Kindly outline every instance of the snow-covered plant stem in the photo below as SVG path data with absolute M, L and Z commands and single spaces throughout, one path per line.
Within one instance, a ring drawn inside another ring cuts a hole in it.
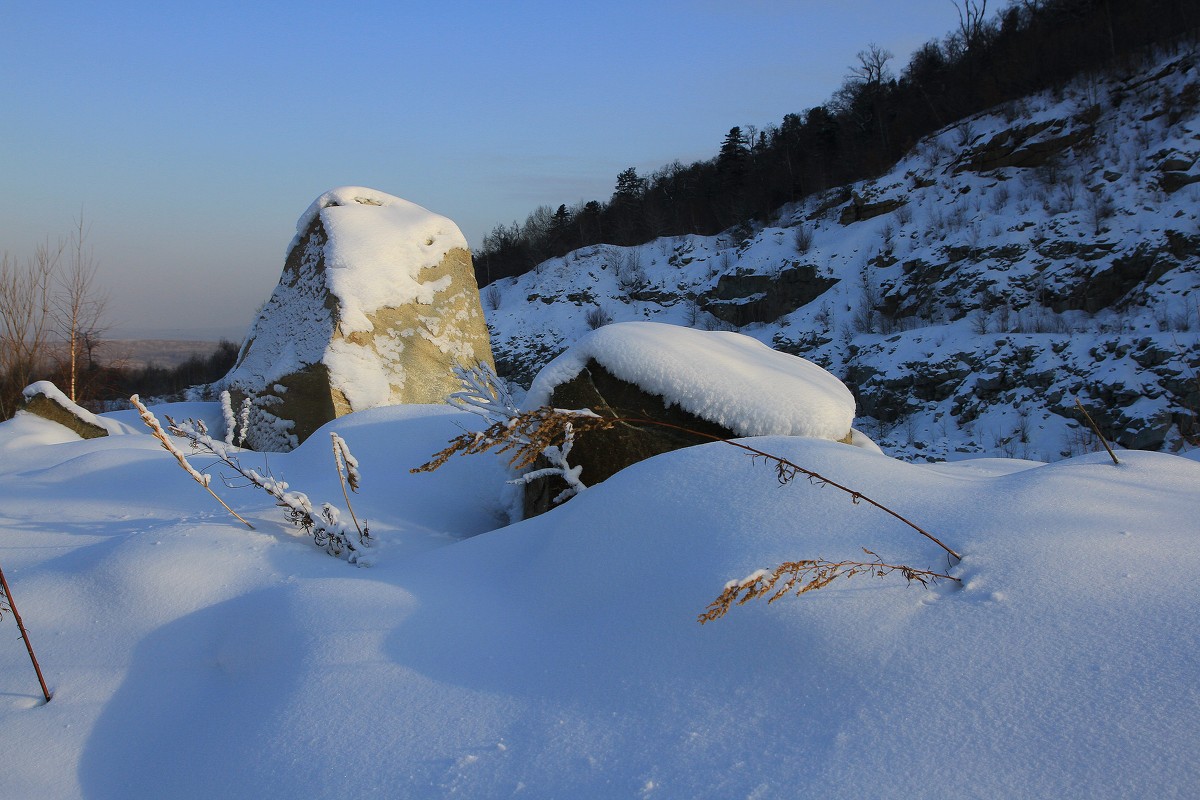
M 490 367 L 481 364 L 475 367 L 454 366 L 454 372 L 465 388 L 449 396 L 448 401 L 457 408 L 479 415 L 490 423 L 489 431 L 496 426 L 506 427 L 511 441 L 524 448 L 534 447 L 539 448 L 533 458 L 513 464 L 514 468 L 521 469 L 535 464 L 540 458 L 546 466 L 522 474 L 508 483 L 523 485 L 544 477 L 557 476 L 566 483 L 566 488 L 553 499 L 554 504 L 560 503 L 588 488 L 580 479 L 582 466 L 571 466 L 568 460 L 575 438 L 575 426 L 571 420 L 571 416 L 595 417 L 591 412 L 559 411 L 566 416 L 555 430 L 559 438 L 552 440 L 533 432 L 539 430 L 539 425 L 532 428 L 515 423 L 522 416 L 506 387 Z M 422 468 L 413 471 L 429 471 Z
M 357 492 L 361 481 L 361 475 L 358 468 L 358 462 L 351 453 L 347 444 L 336 432 L 331 432 L 331 437 L 336 468 L 348 511 L 361 539 L 365 536 L 365 528 L 360 524 L 352 507 L 347 489 L 347 482 L 351 491 Z
M 231 395 L 227 390 L 223 390 L 219 397 L 225 427 L 224 436 L 225 443 L 230 446 L 243 446 L 247 435 L 249 424 L 249 415 L 251 407 L 251 398 L 247 396 L 243 399 L 236 417 L 232 407 Z
M 228 390 L 222 390 L 219 396 L 220 403 L 224 425 L 224 442 L 231 447 L 234 443 L 234 439 L 236 431 L 236 418 L 233 411 L 231 401 L 231 396 Z
M 483 432 L 466 433 L 452 440 L 449 446 L 435 455 L 429 462 L 411 471 L 416 472 L 433 471 L 457 453 L 472 454 L 494 450 L 500 453 L 512 451 L 511 465 L 518 469 L 532 465 L 539 457 L 558 449 L 564 465 L 575 433 L 587 430 L 606 430 L 621 425 L 650 425 L 672 429 L 694 436 L 722 443 L 745 451 L 774 465 L 776 476 L 781 484 L 786 484 L 802 475 L 815 485 L 832 487 L 849 494 L 853 503 L 863 502 L 889 514 L 941 548 L 956 562 L 961 560 L 961 555 L 932 534 L 892 509 L 858 491 L 784 458 L 738 441 L 653 419 L 601 417 L 589 411 L 566 411 L 544 407 L 530 412 L 518 413 L 514 410 L 514 416 L 498 420 Z M 564 469 L 560 466 L 547 470 L 537 470 L 529 474 L 538 477 L 553 474 L 573 473 L 577 480 L 579 467 Z
M 213 439 L 208 433 L 204 423 L 190 420 L 179 422 L 167 417 L 169 434 L 188 439 L 193 450 L 212 456 L 246 481 L 271 495 L 279 506 L 286 510 L 289 521 L 313 537 L 315 543 L 334 556 L 346 555 L 348 561 L 364 566 L 370 565 L 361 552 L 372 544 L 369 530 L 354 518 L 355 531 L 350 531 L 340 520 L 339 509 L 325 502 L 318 513 L 305 493 L 290 491 L 287 483 L 242 466 L 225 442 Z M 249 527 L 254 528 L 215 495 L 209 485 L 212 476 L 200 473 L 190 466 L 182 452 L 173 444 L 157 420 L 134 395 L 130 400 L 141 414 L 143 420 L 167 450 L 173 454 L 185 470 L 221 502 L 227 510 Z M 335 443 L 335 456 L 340 478 L 343 463 L 350 478 L 351 486 L 356 488 L 359 480 L 357 463 L 343 442 L 340 450 L 342 461 L 338 460 L 338 449 Z
M 179 464 L 188 474 L 217 500 L 229 513 L 253 531 L 254 526 L 238 514 L 223 501 L 210 487 L 211 475 L 201 473 L 193 468 L 187 460 L 185 456 L 172 442 L 153 413 L 142 404 L 138 395 L 134 394 L 130 399 L 131 403 L 138 411 L 142 420 L 166 450 L 174 456 Z
M 25 645 L 45 699 L 47 703 L 52 699 L 52 695 L 48 688 L 21 617 L 12 596 L 11 590 L 1 567 L 0 570 L 0 587 L 3 591 L 3 598 L 0 598 L 0 617 L 6 610 L 10 611 L 16 622 Z
M 462 434 L 425 464 L 411 472 L 434 471 L 456 453 L 471 454 L 493 450 L 499 453 L 513 451 L 510 463 L 514 468 L 528 467 L 554 447 L 560 448 L 564 464 L 576 431 L 607 430 L 619 425 L 654 425 L 723 443 L 747 452 L 755 459 L 762 459 L 773 464 L 779 484 L 784 485 L 803 475 L 813 485 L 834 487 L 850 495 L 853 503 L 864 502 L 889 514 L 943 549 L 953 564 L 961 560 L 961 555 L 927 531 L 885 505 L 857 491 L 784 458 L 743 443 L 657 420 L 597 416 L 588 411 L 567 412 L 550 408 L 541 409 L 499 418 L 483 432 Z M 837 579 L 865 575 L 881 577 L 898 572 L 908 581 L 927 586 L 940 580 L 962 581 L 946 573 L 886 562 L 872 550 L 862 548 L 873 560 L 828 561 L 822 558 L 784 562 L 772 572 L 760 570 L 741 580 L 729 582 L 722 593 L 698 619 L 702 624 L 725 615 L 731 606 L 771 593 L 781 578 L 786 578 L 782 587 L 771 596 L 769 602 L 794 590 L 798 595 L 823 588 Z M 562 475 L 566 470 L 554 468 L 530 472 L 531 479 L 554 474 Z M 486 399 L 480 398 L 479 408 L 486 405 Z
M 236 442 L 237 446 L 242 447 L 245 443 L 249 429 L 250 414 L 252 406 L 252 398 L 247 395 L 242 402 L 239 411 L 239 426 Z
M 356 530 L 351 530 L 341 521 L 339 508 L 324 502 L 318 512 L 306 494 L 291 490 L 287 483 L 242 465 L 223 443 L 215 440 L 204 430 L 203 424 L 191 421 L 177 422 L 168 418 L 170 432 L 174 435 L 187 438 L 194 449 L 211 455 L 247 482 L 271 495 L 279 507 L 285 509 L 290 522 L 312 536 L 315 544 L 325 549 L 327 553 L 338 557 L 345 556 L 348 561 L 363 566 L 370 566 L 370 561 L 362 552 L 372 544 L 369 529 L 354 520 Z M 345 463 L 353 487 L 358 484 L 357 461 L 350 455 Z M 349 455 L 348 447 L 343 451 L 343 456 Z

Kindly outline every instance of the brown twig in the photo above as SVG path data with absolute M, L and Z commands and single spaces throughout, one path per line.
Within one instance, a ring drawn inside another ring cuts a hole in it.
M 649 419 L 630 419 L 618 418 L 613 421 L 634 424 L 648 424 L 669 428 L 729 445 L 751 453 L 753 457 L 767 460 L 775 463 L 777 479 L 782 486 L 790 483 L 798 474 L 806 476 L 814 484 L 833 487 L 850 495 L 852 502 L 857 504 L 860 500 L 892 516 L 936 544 L 957 561 L 961 561 L 962 556 L 932 534 L 892 509 L 857 491 L 786 459 L 740 442 L 668 423 Z
M 1090 415 L 1083 406 L 1077 396 L 1074 401 L 1077 407 L 1083 415 L 1093 431 L 1105 448 L 1115 465 L 1119 465 L 1120 463 L 1106 439 Z
M 898 572 L 910 583 L 915 582 L 925 586 L 941 580 L 950 580 L 961 583 L 960 579 L 944 573 L 914 568 L 907 565 L 886 563 L 877 553 L 862 547 L 864 553 L 874 557 L 872 561 L 847 560 L 834 562 L 820 558 L 786 562 L 776 567 L 772 573 L 762 569 L 740 581 L 731 581 L 698 619 L 701 625 L 725 615 L 733 605 L 741 605 L 751 600 L 769 595 L 767 602 L 771 603 L 793 591 L 797 596 L 826 587 L 838 578 L 850 578 L 860 574 L 881 577 Z M 785 577 L 782 587 L 776 590 L 776 585 Z
M 52 695 L 48 688 L 30 641 L 27 632 L 12 596 L 11 590 L 1 567 L 0 569 L 0 586 L 3 590 L 5 599 L 5 605 L 11 612 L 17 624 L 36 674 L 45 699 L 47 703 L 52 699 Z M 4 609 L 0 608 L 0 613 Z
M 778 481 L 786 485 L 798 475 L 804 475 L 814 484 L 833 487 L 850 495 L 854 503 L 862 501 L 887 513 L 937 545 L 956 561 L 961 561 L 961 555 L 932 534 L 883 504 L 857 491 L 786 459 L 740 442 L 658 420 L 615 417 L 600 417 L 590 413 L 569 412 L 544 407 L 495 422 L 483 432 L 462 434 L 425 464 L 411 470 L 415 472 L 434 471 L 456 453 L 475 454 L 493 450 L 500 453 L 514 451 L 509 464 L 517 470 L 532 465 L 547 446 L 563 441 L 568 426 L 572 426 L 575 433 L 591 430 L 607 430 L 619 425 L 652 425 L 672 429 L 698 437 L 727 444 L 774 463 Z

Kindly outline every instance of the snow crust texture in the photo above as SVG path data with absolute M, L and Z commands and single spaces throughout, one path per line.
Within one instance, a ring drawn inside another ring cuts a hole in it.
M 856 408 L 852 393 L 834 375 L 804 359 L 774 350 L 752 338 L 735 332 L 706 332 L 675 325 L 647 322 L 630 322 L 608 325 L 586 334 L 539 373 L 523 402 L 526 410 L 549 404 L 554 388 L 573 379 L 592 358 L 616 376 L 689 412 L 744 436 L 782 434 L 840 440 L 849 433 Z

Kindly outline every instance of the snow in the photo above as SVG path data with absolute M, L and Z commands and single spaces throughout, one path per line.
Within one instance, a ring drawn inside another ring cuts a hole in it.
M 52 401 L 82 421 L 105 430 L 110 435 L 118 435 L 129 432 L 127 426 L 98 416 L 72 401 L 51 381 L 43 380 L 34 382 L 23 389 L 22 396 L 27 400 L 40 394 Z
M 419 334 L 432 341 L 449 359 L 472 360 L 473 352 L 461 330 L 441 331 L 437 314 L 417 317 L 422 325 L 436 330 L 395 330 L 387 326 L 376 312 L 432 303 L 468 289 L 465 285 L 452 287 L 449 274 L 435 279 L 424 270 L 438 265 L 453 248 L 469 249 L 463 234 L 452 221 L 410 202 L 367 187 L 348 186 L 330 190 L 316 199 L 298 220 L 297 233 L 288 248 L 289 260 L 278 285 L 251 328 L 236 366 L 218 388 L 238 389 L 257 398 L 252 414 L 254 435 L 249 439 L 258 446 L 287 450 L 295 445 L 296 436 L 262 403 L 270 401 L 260 395 L 269 386 L 278 395 L 287 390 L 277 382 L 318 364 L 326 369 L 329 381 L 354 410 L 362 410 L 400 402 L 407 378 L 406 338 Z M 318 218 L 325 236 L 304 237 Z
M 801 597 L 747 604 L 702 627 L 695 619 L 726 583 L 794 558 L 854 558 L 863 546 L 915 567 L 947 568 L 945 553 L 889 516 L 836 491 L 800 481 L 780 487 L 771 469 L 720 443 L 676 451 L 636 464 L 545 515 L 504 528 L 498 496 L 507 472 L 489 455 L 454 459 L 432 475 L 407 472 L 479 419 L 448 407 L 406 406 L 357 412 L 337 420 L 289 454 L 241 455 L 319 500 L 341 500 L 328 433 L 352 447 L 364 486 L 353 502 L 378 539 L 376 566 L 360 570 L 328 556 L 286 524 L 268 496 L 212 484 L 257 530 L 248 532 L 191 481 L 148 433 L 88 440 L 55 438 L 47 421 L 19 417 L 0 425 L 0 558 L 55 698 L 45 705 L 12 622 L 0 652 L 0 797 L 57 799 L 575 797 L 765 798 L 945 796 L 1027 798 L 1184 797 L 1200 779 L 1200 637 L 1195 615 L 1200 548 L 1195 526 L 1200 463 L 1164 454 L 1125 452 L 1119 468 L 1099 453 L 1047 464 L 1001 458 L 921 466 L 834 442 L 791 436 L 756 437 L 752 443 L 863 492 L 928 528 L 965 555 L 950 571 L 964 582 L 925 590 L 890 579 L 857 578 Z M 218 403 L 152 410 L 221 420 Z
M 0 798 L 155 800 L 162 798 L 686 798 L 1189 798 L 1200 781 L 1200 607 L 1199 448 L 1179 456 L 1122 450 L 1117 466 L 1103 452 L 1058 459 L 1070 427 L 1053 413 L 1021 415 L 1065 373 L 1067 386 L 1097 374 L 1163 413 L 1184 413 L 1138 367 L 1135 341 L 1179 345 L 1178 375 L 1195 377 L 1183 356 L 1196 354 L 1194 259 L 1143 288 L 1147 298 L 1125 310 L 1052 314 L 1053 333 L 1003 324 L 999 306 L 978 322 L 934 305 L 912 330 L 847 332 L 835 316 L 861 303 L 860 278 L 890 223 L 899 260 L 871 274 L 899 286 L 906 261 L 943 262 L 950 248 L 1089 234 L 1085 211 L 1066 202 L 1065 185 L 1089 195 L 1070 158 L 1061 187 L 1027 174 L 952 174 L 957 128 L 926 140 L 889 176 L 854 187 L 879 199 L 905 195 L 911 222 L 889 215 L 844 227 L 809 204 L 738 245 L 724 237 L 678 237 L 635 248 L 594 247 L 504 282 L 491 317 L 505 347 L 551 357 L 586 336 L 585 311 L 602 304 L 619 321 L 690 322 L 686 302 L 658 305 L 620 292 L 611 265 L 635 250 L 652 289 L 697 295 L 740 267 L 768 273 L 800 257 L 840 281 L 820 299 L 773 322 L 745 326 L 752 338 L 801 349 L 836 371 L 850 364 L 850 345 L 881 380 L 904 380 L 907 362 L 969 370 L 956 396 L 927 400 L 897 424 L 854 434 L 855 447 L 801 436 L 755 437 L 753 443 L 888 505 L 964 553 L 960 564 L 882 511 L 803 480 L 780 487 L 771 468 L 719 442 L 672 452 L 635 464 L 544 515 L 505 527 L 504 462 L 488 456 L 453 459 L 432 475 L 408 472 L 480 419 L 446 406 L 394 406 L 338 418 L 289 454 L 242 454 L 244 463 L 304 491 L 317 503 L 342 499 L 329 432 L 352 447 L 363 487 L 352 503 L 378 540 L 368 570 L 329 557 L 283 520 L 271 497 L 211 483 L 257 530 L 247 531 L 186 476 L 130 411 L 100 416 L 131 434 L 87 440 L 27 413 L 0 424 L 0 558 L 55 698 L 45 705 L 11 619 L 0 619 Z M 1098 157 L 1130 178 L 1107 185 L 1118 208 L 1101 239 L 1118 259 L 1165 229 L 1197 231 L 1196 186 L 1163 196 L 1147 158 L 1167 147 L 1194 152 L 1195 118 L 1144 121 L 1145 98 L 1176 97 L 1195 67 L 1131 89 L 1099 119 Z M 926 589 L 863 576 L 796 598 L 749 603 L 702 627 L 695 620 L 726 585 L 791 559 L 860 557 L 863 546 L 912 567 L 948 569 L 963 582 Z M 681 333 L 664 352 L 609 326 L 595 333 L 604 366 L 684 395 L 678 378 L 697 355 Z M 1029 251 L 1013 264 L 980 263 L 978 272 L 1029 315 L 1037 275 L 1070 265 Z M 956 423 L 955 397 L 982 397 L 1019 352 L 1033 381 Z M 378 194 L 338 190 L 339 206 L 314 205 L 309 214 L 365 214 L 350 225 L 404 213 Z M 1082 107 L 1083 91 L 1070 87 L 1023 104 L 1028 121 L 1067 119 Z M 152 408 L 159 417 L 196 418 L 221 431 L 220 405 L 194 402 Z M 772 358 L 726 334 L 713 347 L 764 369 Z M 286 328 L 268 366 L 289 365 L 308 351 Z M 1007 124 L 998 110 L 971 121 L 970 136 L 984 142 Z M 796 225 L 810 226 L 812 246 L 800 255 L 793 245 Z M 564 302 L 584 275 L 595 302 Z M 717 407 L 725 386 L 708 386 L 692 401 Z M 914 189 L 908 172 L 942 181 L 936 189 Z M 961 458 L 953 463 L 908 464 L 913 455 Z M 290 320 L 317 312 L 296 296 Z M 191 457 L 196 469 L 221 474 L 207 459 Z M 554 368 L 577 370 L 578 353 Z
M 431 304 L 436 295 L 449 289 L 449 275 L 435 281 L 421 282 L 421 269 L 436 266 L 452 248 L 469 249 L 465 238 L 455 223 L 416 204 L 370 188 L 350 186 L 333 189 L 320 196 L 301 217 L 297 225 L 297 241 L 318 214 L 329 238 L 325 246 L 326 279 L 329 289 L 340 301 L 339 327 L 344 334 L 373 330 L 367 315 L 386 307 L 399 307 L 412 302 Z
M 750 337 L 728 331 L 700 331 L 680 326 L 649 322 L 630 322 L 607 325 L 587 334 L 541 370 L 524 400 L 526 410 L 549 404 L 554 388 L 573 379 L 593 359 L 617 377 L 709 421 L 723 426 L 741 436 L 782 434 L 839 440 L 848 435 L 856 407 L 853 395 L 836 377 L 805 359 L 776 351 Z
M 926 137 L 886 174 L 791 204 L 743 238 L 732 234 L 667 236 L 633 247 L 591 246 L 545 261 L 526 274 L 498 280 L 483 289 L 496 360 L 521 368 L 514 381 L 527 387 L 538 368 L 588 334 L 587 314 L 600 310 L 616 322 L 651 321 L 711 329 L 734 329 L 734 324 L 713 314 L 719 286 L 757 278 L 758 284 L 743 286 L 745 308 L 762 284 L 797 267 L 833 284 L 819 297 L 776 318 L 739 324 L 737 331 L 817 363 L 853 387 L 859 398 L 857 424 L 887 451 L 926 461 L 989 455 L 1054 460 L 1093 448 L 1073 401 L 1079 395 L 1110 437 L 1141 428 L 1150 445 L 1174 452 L 1192 448 L 1176 427 L 1159 446 L 1153 434 L 1196 412 L 1195 378 L 1200 372 L 1200 326 L 1197 322 L 1200 268 L 1195 242 L 1200 230 L 1200 183 L 1167 194 L 1162 188 L 1163 163 L 1173 157 L 1200 166 L 1200 107 L 1170 102 L 1200 77 L 1200 67 L 1189 53 L 1175 50 L 984 112 Z M 1098 107 L 1087 146 L 1066 150 L 1047 168 L 956 171 L 965 150 L 1032 123 L 1060 122 L 1066 133 L 1079 133 Z M 874 202 L 904 201 L 897 210 L 850 224 L 840 222 L 842 188 Z M 1130 290 L 1084 311 L 1080 301 L 1151 256 L 1156 266 L 1130 278 Z M 644 279 L 637 290 L 622 284 L 624 265 L 637 262 Z

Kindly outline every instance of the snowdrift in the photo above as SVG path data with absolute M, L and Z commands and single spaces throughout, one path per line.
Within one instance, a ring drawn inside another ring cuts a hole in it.
M 380 538 L 376 567 L 359 569 L 327 556 L 286 525 L 266 497 L 229 489 L 223 495 L 259 529 L 241 529 L 144 434 L 73 441 L 52 425 L 26 416 L 0 425 L 0 555 L 56 698 L 44 706 L 14 628 L 0 652 L 0 798 L 500 798 L 1183 797 L 1200 781 L 1200 652 L 1197 511 L 1200 464 L 1170 455 L 1126 452 L 1119 467 L 1094 454 L 1047 465 L 1001 458 L 916 466 L 854 447 L 795 437 L 760 437 L 755 444 L 861 490 L 928 527 L 966 555 L 952 570 L 964 583 L 925 590 L 894 580 L 859 578 L 799 598 L 746 605 L 703 627 L 695 620 L 726 582 L 787 559 L 854 557 L 866 546 L 893 560 L 944 569 L 945 554 L 891 518 L 828 488 L 801 483 L 779 486 L 769 468 L 720 443 L 681 450 L 637 464 L 544 516 L 501 529 L 498 494 L 504 466 L 485 456 L 454 460 L 432 475 L 407 473 L 475 419 L 453 409 L 411 406 L 354 413 L 326 426 L 346 439 L 361 464 L 365 488 L 354 504 Z M 269 455 L 269 468 L 317 500 L 340 497 L 323 431 L 291 453 Z M 165 409 L 176 416 L 213 415 L 214 406 Z

